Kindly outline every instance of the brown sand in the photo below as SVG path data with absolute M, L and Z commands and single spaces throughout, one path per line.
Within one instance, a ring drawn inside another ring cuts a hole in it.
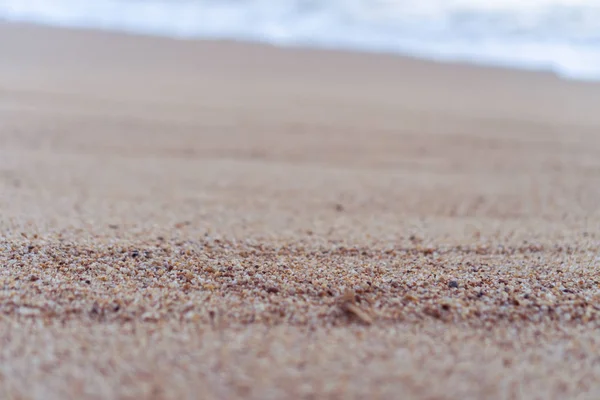
M 600 397 L 599 275 L 600 201 L 600 86 L 562 81 L 552 75 L 429 63 L 393 57 L 278 49 L 231 43 L 192 42 L 4 25 L 0 29 L 0 397 L 30 399 L 191 398 L 552 399 Z

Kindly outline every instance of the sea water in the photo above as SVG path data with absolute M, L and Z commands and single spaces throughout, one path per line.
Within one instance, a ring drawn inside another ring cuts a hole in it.
M 454 61 L 532 69 L 551 70 L 566 78 L 600 80 L 600 0 L 100 0 L 0 0 L 0 20 L 40 23 L 49 25 L 110 30 L 184 38 L 228 39 L 268 43 L 280 46 L 295 46 L 395 53 L 443 61 Z

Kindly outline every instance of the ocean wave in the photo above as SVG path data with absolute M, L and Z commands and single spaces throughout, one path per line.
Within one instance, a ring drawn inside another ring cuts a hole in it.
M 418 2 L 403 0 L 280 0 L 276 2 L 272 0 L 97 0 L 90 2 L 75 0 L 0 0 L 0 18 L 10 21 L 19 21 L 61 26 L 110 30 L 184 38 L 208 38 L 256 41 L 282 46 L 301 46 L 398 53 L 443 61 L 454 61 L 532 69 L 552 70 L 564 77 L 579 79 L 600 79 L 600 0 L 529 0 L 525 2 L 514 0 L 425 0 Z

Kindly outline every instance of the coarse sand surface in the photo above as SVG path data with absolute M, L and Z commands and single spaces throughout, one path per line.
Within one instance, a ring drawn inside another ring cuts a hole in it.
M 600 252 L 600 84 L 562 81 L 551 74 L 433 63 L 383 55 L 284 49 L 229 42 L 199 42 L 3 24 L 0 36 L 0 399 L 600 399 Z

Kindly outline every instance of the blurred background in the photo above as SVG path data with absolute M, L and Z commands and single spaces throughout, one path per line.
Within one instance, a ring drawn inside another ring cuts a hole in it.
M 595 80 L 600 78 L 600 0 L 422 0 L 418 2 L 407 0 L 110 0 L 0 0 L 0 20 L 38 23 L 70 27 L 104 29 L 183 38 L 207 38 L 265 42 L 282 46 L 300 46 L 397 53 L 442 61 L 458 61 L 530 69 L 551 70 L 564 77 L 575 79 Z

